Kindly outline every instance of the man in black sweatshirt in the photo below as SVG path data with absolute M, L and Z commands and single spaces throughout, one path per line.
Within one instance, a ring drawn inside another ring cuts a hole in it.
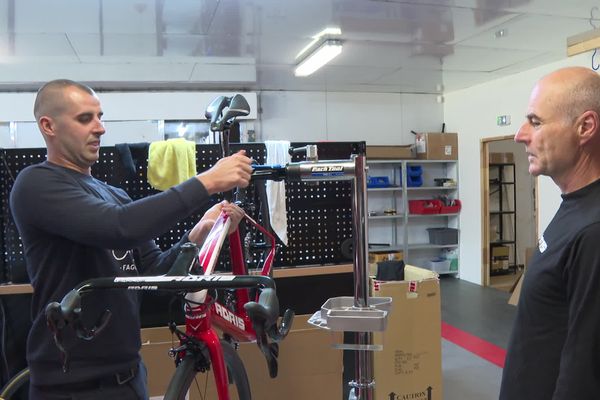
M 581 67 L 562 68 L 542 78 L 535 86 L 529 100 L 527 119 L 515 136 L 515 141 L 525 144 L 531 175 L 548 175 L 561 190 L 562 202 L 559 209 L 539 240 L 537 249 L 525 274 L 514 327 L 510 340 L 502 379 L 500 400 L 560 400 L 595 399 L 600 397 L 600 214 L 600 76 L 590 69 Z
M 45 323 L 44 308 L 49 302 L 58 301 L 82 280 L 99 277 L 147 275 L 165 273 L 174 261 L 181 244 L 190 241 L 201 244 L 222 207 L 239 222 L 241 210 L 230 204 L 221 204 L 211 208 L 192 230 L 168 251 L 162 252 L 152 240 L 181 220 L 205 208 L 209 198 L 212 194 L 248 185 L 252 169 L 250 160 L 243 151 L 220 160 L 209 170 L 158 194 L 133 202 L 123 190 L 107 185 L 91 176 L 91 167 L 98 159 L 101 139 L 105 132 L 102 120 L 103 111 L 97 95 L 87 86 L 68 80 L 56 80 L 48 83 L 39 90 L 34 107 L 34 115 L 47 146 L 47 161 L 24 169 L 18 176 L 11 192 L 12 212 L 22 239 L 27 268 L 34 290 L 32 302 L 33 324 L 27 340 L 27 358 L 31 373 L 30 399 L 147 399 L 144 367 L 140 359 L 140 326 L 138 294 L 126 291 L 98 291 L 82 299 L 88 317 L 95 318 L 108 308 L 114 314 L 104 332 L 92 341 L 78 340 L 73 333 L 65 332 L 64 345 L 70 352 L 70 371 L 64 374 L 60 354 Z M 96 321 L 84 321 L 88 327 Z

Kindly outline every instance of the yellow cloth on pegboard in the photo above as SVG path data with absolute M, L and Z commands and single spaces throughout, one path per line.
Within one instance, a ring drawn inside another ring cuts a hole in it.
M 150 185 L 155 189 L 163 191 L 188 179 L 196 175 L 196 146 L 194 142 L 186 140 L 182 138 L 177 138 L 164 141 L 152 142 L 149 147 L 148 156 L 148 163 L 147 178 Z

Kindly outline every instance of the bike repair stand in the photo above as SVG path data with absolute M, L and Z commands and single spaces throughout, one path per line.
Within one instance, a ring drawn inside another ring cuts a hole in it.
M 305 171 L 300 173 L 305 176 L 313 175 L 312 180 L 352 180 L 353 191 L 352 200 L 354 297 L 337 297 L 328 299 L 319 310 L 307 321 L 315 326 L 332 331 L 341 332 L 352 332 L 354 336 L 354 344 L 336 344 L 335 348 L 355 350 L 355 381 L 350 382 L 349 400 L 374 400 L 373 350 L 381 350 L 383 346 L 373 345 L 373 332 L 386 330 L 388 312 L 391 308 L 392 297 L 369 297 L 369 272 L 367 260 L 368 240 L 367 236 L 366 159 L 364 155 L 355 156 L 349 161 L 328 161 L 306 162 Z

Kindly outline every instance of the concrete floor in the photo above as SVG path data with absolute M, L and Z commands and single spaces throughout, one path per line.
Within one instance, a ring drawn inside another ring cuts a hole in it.
M 508 304 L 509 292 L 477 285 L 448 276 L 440 278 L 440 286 L 442 302 L 442 320 L 455 327 L 502 348 L 506 349 L 516 310 L 516 307 Z M 471 353 L 463 348 L 442 338 L 442 359 L 444 400 L 497 400 L 499 392 L 502 369 L 496 365 Z

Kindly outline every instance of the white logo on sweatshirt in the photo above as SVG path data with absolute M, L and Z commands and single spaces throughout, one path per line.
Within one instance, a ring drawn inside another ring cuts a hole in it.
M 128 250 L 124 251 L 120 250 L 111 250 L 112 254 L 115 260 L 120 262 L 120 267 L 122 271 L 137 271 L 137 267 L 135 263 L 132 250 Z
M 538 241 L 538 246 L 540 253 L 543 253 L 547 248 L 547 244 L 545 241 L 544 237 L 542 235 Z

